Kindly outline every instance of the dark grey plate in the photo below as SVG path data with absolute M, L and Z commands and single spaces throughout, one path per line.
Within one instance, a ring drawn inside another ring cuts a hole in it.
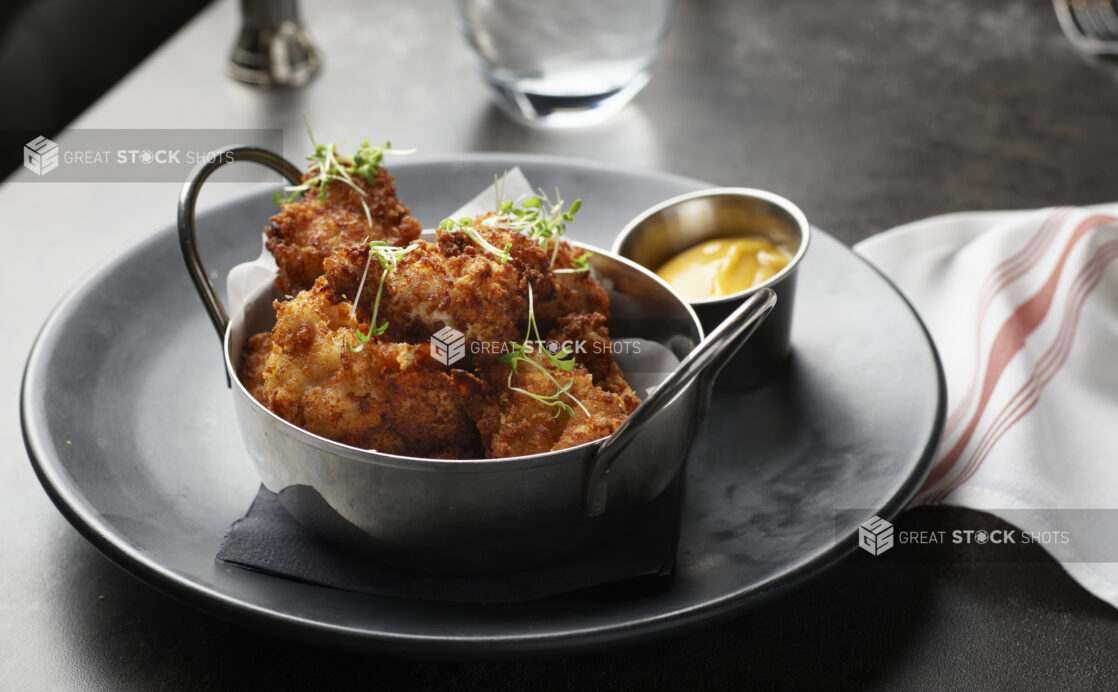
M 924 476 L 942 424 L 943 390 L 938 358 L 918 318 L 891 285 L 838 241 L 818 230 L 801 270 L 793 335 L 794 357 L 779 377 L 763 388 L 740 394 L 720 393 L 692 448 L 678 571 L 667 584 L 630 586 L 517 605 L 486 606 L 403 600 L 346 592 L 244 571 L 213 560 L 225 531 L 246 509 L 259 485 L 238 433 L 222 366 L 220 345 L 187 276 L 171 224 L 102 266 L 73 290 L 48 319 L 29 358 L 21 399 L 26 445 L 42 484 L 65 516 L 99 549 L 132 573 L 173 596 L 224 618 L 277 633 L 338 645 L 422 655 L 459 656 L 468 654 L 582 650 L 679 632 L 741 612 L 802 582 L 854 549 L 858 524 L 875 513 L 889 518 L 902 508 Z M 585 201 L 571 236 L 606 248 L 628 219 L 658 201 L 705 185 L 695 180 L 554 158 L 487 155 L 392 161 L 401 195 L 429 228 L 505 169 L 519 164 L 533 183 Z M 260 230 L 274 208 L 268 194 L 246 197 L 199 215 L 199 237 L 206 265 L 215 278 L 259 252 Z

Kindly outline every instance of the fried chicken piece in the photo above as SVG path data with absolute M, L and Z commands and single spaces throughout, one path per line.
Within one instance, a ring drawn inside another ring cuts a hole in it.
M 238 377 L 250 394 L 259 401 L 264 402 L 263 396 L 264 388 L 263 372 L 272 348 L 271 332 L 261 332 L 250 337 L 244 348 L 238 373 Z
M 538 319 L 543 323 L 550 325 L 561 317 L 573 313 L 598 313 L 608 320 L 610 309 L 608 296 L 601 284 L 590 271 L 574 272 L 560 272 L 550 271 L 549 275 L 556 298 L 550 304 L 546 302 L 537 307 Z M 565 240 L 553 238 L 549 242 L 545 255 L 554 259 L 551 269 L 572 269 L 577 267 L 575 258 L 583 256 L 587 251 L 575 247 Z
M 510 366 L 503 364 L 494 365 L 489 372 L 491 392 L 475 396 L 470 402 L 470 416 L 476 421 L 488 457 L 504 457 L 533 454 L 571 447 L 610 435 L 641 402 L 630 388 L 618 393 L 608 392 L 594 385 L 589 371 L 577 363 L 569 373 L 549 366 L 545 356 L 537 352 L 529 357 L 546 368 L 553 378 L 565 386 L 570 381 L 570 388 L 558 398 L 571 408 L 570 414 L 546 404 L 508 386 L 516 387 L 546 398 L 555 394 L 557 387 L 554 381 L 538 369 L 521 362 L 509 381 Z
M 369 341 L 355 354 L 346 345 L 359 346 L 352 329 L 359 326 L 367 333 L 368 325 L 359 325 L 348 302 L 334 302 L 324 279 L 320 279 L 311 291 L 303 291 L 287 302 L 276 302 L 277 322 L 271 334 L 272 347 L 262 374 L 261 401 L 280 416 L 305 430 L 343 443 L 388 453 L 428 457 L 470 458 L 482 455 L 478 432 L 467 414 L 468 401 L 488 389 L 484 383 L 468 372 L 447 368 L 430 357 L 430 346 Z
M 364 195 L 343 182 L 331 182 L 326 185 L 326 199 L 322 200 L 317 190 L 308 191 L 300 201 L 284 205 L 280 212 L 271 217 L 266 233 L 266 248 L 273 254 L 279 268 L 275 285 L 287 296 L 310 288 L 323 271 L 323 260 L 337 248 L 359 243 L 366 239 L 387 241 L 391 245 L 403 246 L 418 238 L 422 228 L 408 208 L 398 200 L 393 177 L 381 166 L 376 173 L 375 184 L 371 185 L 361 176 L 354 176 L 353 181 Z M 317 175 L 317 169 L 313 169 L 304 175 L 304 182 Z M 368 206 L 371 228 L 365 212 Z
M 377 324 L 389 323 L 384 340 L 417 343 L 426 342 L 432 334 L 449 325 L 464 334 L 468 343 L 493 344 L 498 345 L 517 340 L 521 334 L 518 324 L 527 320 L 527 286 L 522 275 L 510 264 L 503 264 L 480 253 L 466 253 L 450 257 L 440 254 L 438 245 L 420 241 L 414 249 L 399 259 L 396 269 L 386 274 L 375 257 L 369 262 L 369 247 L 362 245 L 346 248 L 326 258 L 325 278 L 335 301 L 353 300 L 368 263 L 367 275 L 357 309 L 359 319 L 370 320 L 380 281 L 384 281 L 377 313 Z M 466 352 L 472 356 L 482 353 L 483 349 L 470 346 Z M 489 362 L 493 356 L 485 356 L 479 361 L 472 357 L 469 362 Z
M 375 187 L 356 181 L 369 194 L 366 198 L 342 183 L 330 183 L 325 204 L 315 196 L 283 208 L 268 228 L 268 245 L 280 267 L 277 286 L 296 297 L 274 304 L 278 320 L 272 332 L 251 337 L 238 374 L 255 397 L 277 414 L 308 431 L 348 444 L 389 453 L 441 458 L 508 457 L 562 449 L 610 435 L 640 403 L 614 361 L 607 325 L 610 299 L 590 271 L 555 271 L 576 268 L 585 251 L 555 237 L 540 242 L 493 221 L 492 213 L 473 220 L 471 230 L 481 241 L 460 229 L 440 230 L 434 243 L 416 241 L 420 227 L 396 198 L 391 177 L 381 169 Z M 555 340 L 582 343 L 569 372 L 553 367 L 539 351 L 529 357 L 550 374 L 522 361 L 510 380 L 510 366 L 495 361 L 509 342 L 522 342 L 529 320 L 529 294 L 538 330 Z M 462 332 L 470 344 L 469 357 L 454 369 L 432 359 L 429 338 L 447 325 Z M 370 250 L 365 238 L 413 246 L 388 272 Z M 367 333 L 379 288 L 376 325 L 387 323 L 387 331 L 360 346 L 354 329 Z M 369 204 L 379 236 L 370 232 L 361 202 Z M 558 398 L 570 409 L 547 405 Z M 465 370 L 460 367 L 473 368 L 484 380 Z
M 608 392 L 623 394 L 631 390 L 613 356 L 613 343 L 609 335 L 606 316 L 599 313 L 568 314 L 559 319 L 556 328 L 549 333 L 547 339 L 570 348 L 576 361 L 589 371 L 595 385 Z
M 535 317 L 543 328 L 550 329 L 559 317 L 572 313 L 599 312 L 609 317 L 609 299 L 599 281 L 588 271 L 555 273 L 554 269 L 573 269 L 577 267 L 575 259 L 587 253 L 558 238 L 549 238 L 545 247 L 521 233 L 486 224 L 494 215 L 490 213 L 478 217 L 471 225 L 472 229 L 492 246 L 502 250 L 508 245 L 510 249 L 509 262 L 532 284 Z M 481 253 L 496 261 L 500 259 L 484 249 L 460 230 L 449 231 L 439 230 L 437 244 L 445 257 Z
M 575 312 L 596 312 L 608 315 L 608 297 L 598 281 L 587 272 L 560 275 L 551 270 L 551 259 L 538 244 L 521 234 L 479 227 L 475 221 L 475 229 L 495 247 L 512 246 L 507 262 L 458 231 L 440 231 L 436 243 L 418 242 L 415 249 L 399 259 L 396 269 L 387 275 L 377 311 L 378 323 L 388 320 L 387 340 L 420 343 L 447 325 L 465 334 L 471 363 L 483 367 L 489 363 L 501 345 L 522 339 L 528 320 L 528 294 L 531 287 L 535 315 L 541 332 L 553 327 L 559 316 Z M 339 250 L 324 260 L 325 275 L 337 301 L 352 300 L 365 274 L 366 278 L 358 304 L 358 317 L 370 320 L 377 290 L 385 273 L 376 260 L 369 263 L 369 248 L 361 244 Z M 575 266 L 574 258 L 583 252 L 560 240 L 556 266 Z

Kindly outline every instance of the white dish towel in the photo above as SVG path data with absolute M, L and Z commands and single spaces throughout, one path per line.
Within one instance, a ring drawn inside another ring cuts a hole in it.
M 941 444 L 928 479 L 912 504 L 949 504 L 991 512 L 1036 537 L 1079 583 L 1101 598 L 1118 607 L 1118 203 L 1084 208 L 1052 208 L 1028 211 L 960 213 L 918 221 L 869 238 L 854 248 L 900 287 L 925 322 L 941 355 L 947 381 L 947 419 Z

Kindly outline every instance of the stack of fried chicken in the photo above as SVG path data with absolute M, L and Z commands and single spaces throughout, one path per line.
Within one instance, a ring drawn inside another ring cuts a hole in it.
M 276 327 L 249 338 L 240 367 L 240 380 L 255 398 L 278 415 L 307 431 L 353 446 L 388 453 L 433 458 L 511 457 L 567 448 L 611 434 L 640 403 L 613 358 L 608 329 L 609 300 L 600 283 L 585 269 L 584 251 L 557 237 L 536 239 L 482 216 L 462 227 L 449 224 L 437 231 L 436 242 L 419 241 L 421 226 L 397 197 L 394 180 L 382 166 L 364 176 L 345 176 L 345 180 L 323 178 L 320 164 L 313 164 L 303 180 L 319 182 L 298 201 L 287 200 L 266 229 L 266 244 L 279 266 L 276 284 L 285 299 L 275 301 Z M 583 345 L 561 365 L 542 347 L 524 351 L 520 362 L 502 355 L 526 339 L 531 308 L 537 332 L 549 343 Z M 448 325 L 465 336 L 465 356 L 447 366 L 433 357 L 430 338 Z M 383 241 L 382 247 L 407 248 L 392 265 L 384 264 L 371 241 Z M 503 257 L 492 248 L 507 249 Z

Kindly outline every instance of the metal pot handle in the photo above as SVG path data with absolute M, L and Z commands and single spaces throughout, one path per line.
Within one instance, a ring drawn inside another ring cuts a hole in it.
M 195 206 L 203 184 L 216 170 L 226 164 L 238 161 L 249 161 L 261 164 L 279 173 L 294 185 L 301 184 L 302 174 L 298 168 L 278 154 L 254 146 L 231 146 L 210 153 L 205 161 L 199 164 L 192 172 L 180 195 L 178 207 L 178 225 L 180 246 L 188 271 L 218 335 L 219 341 L 223 341 L 229 321 L 228 315 L 217 294 L 198 253 L 195 229 Z
M 703 340 L 633 413 L 600 446 L 591 462 L 585 488 L 584 505 L 587 516 L 596 516 L 605 512 L 608 474 L 615 460 L 634 439 L 644 425 L 670 402 L 695 378 L 704 376 L 702 397 L 709 398 L 709 390 L 718 373 L 753 333 L 776 304 L 776 294 L 766 287 L 749 298 L 723 321 L 707 338 Z

